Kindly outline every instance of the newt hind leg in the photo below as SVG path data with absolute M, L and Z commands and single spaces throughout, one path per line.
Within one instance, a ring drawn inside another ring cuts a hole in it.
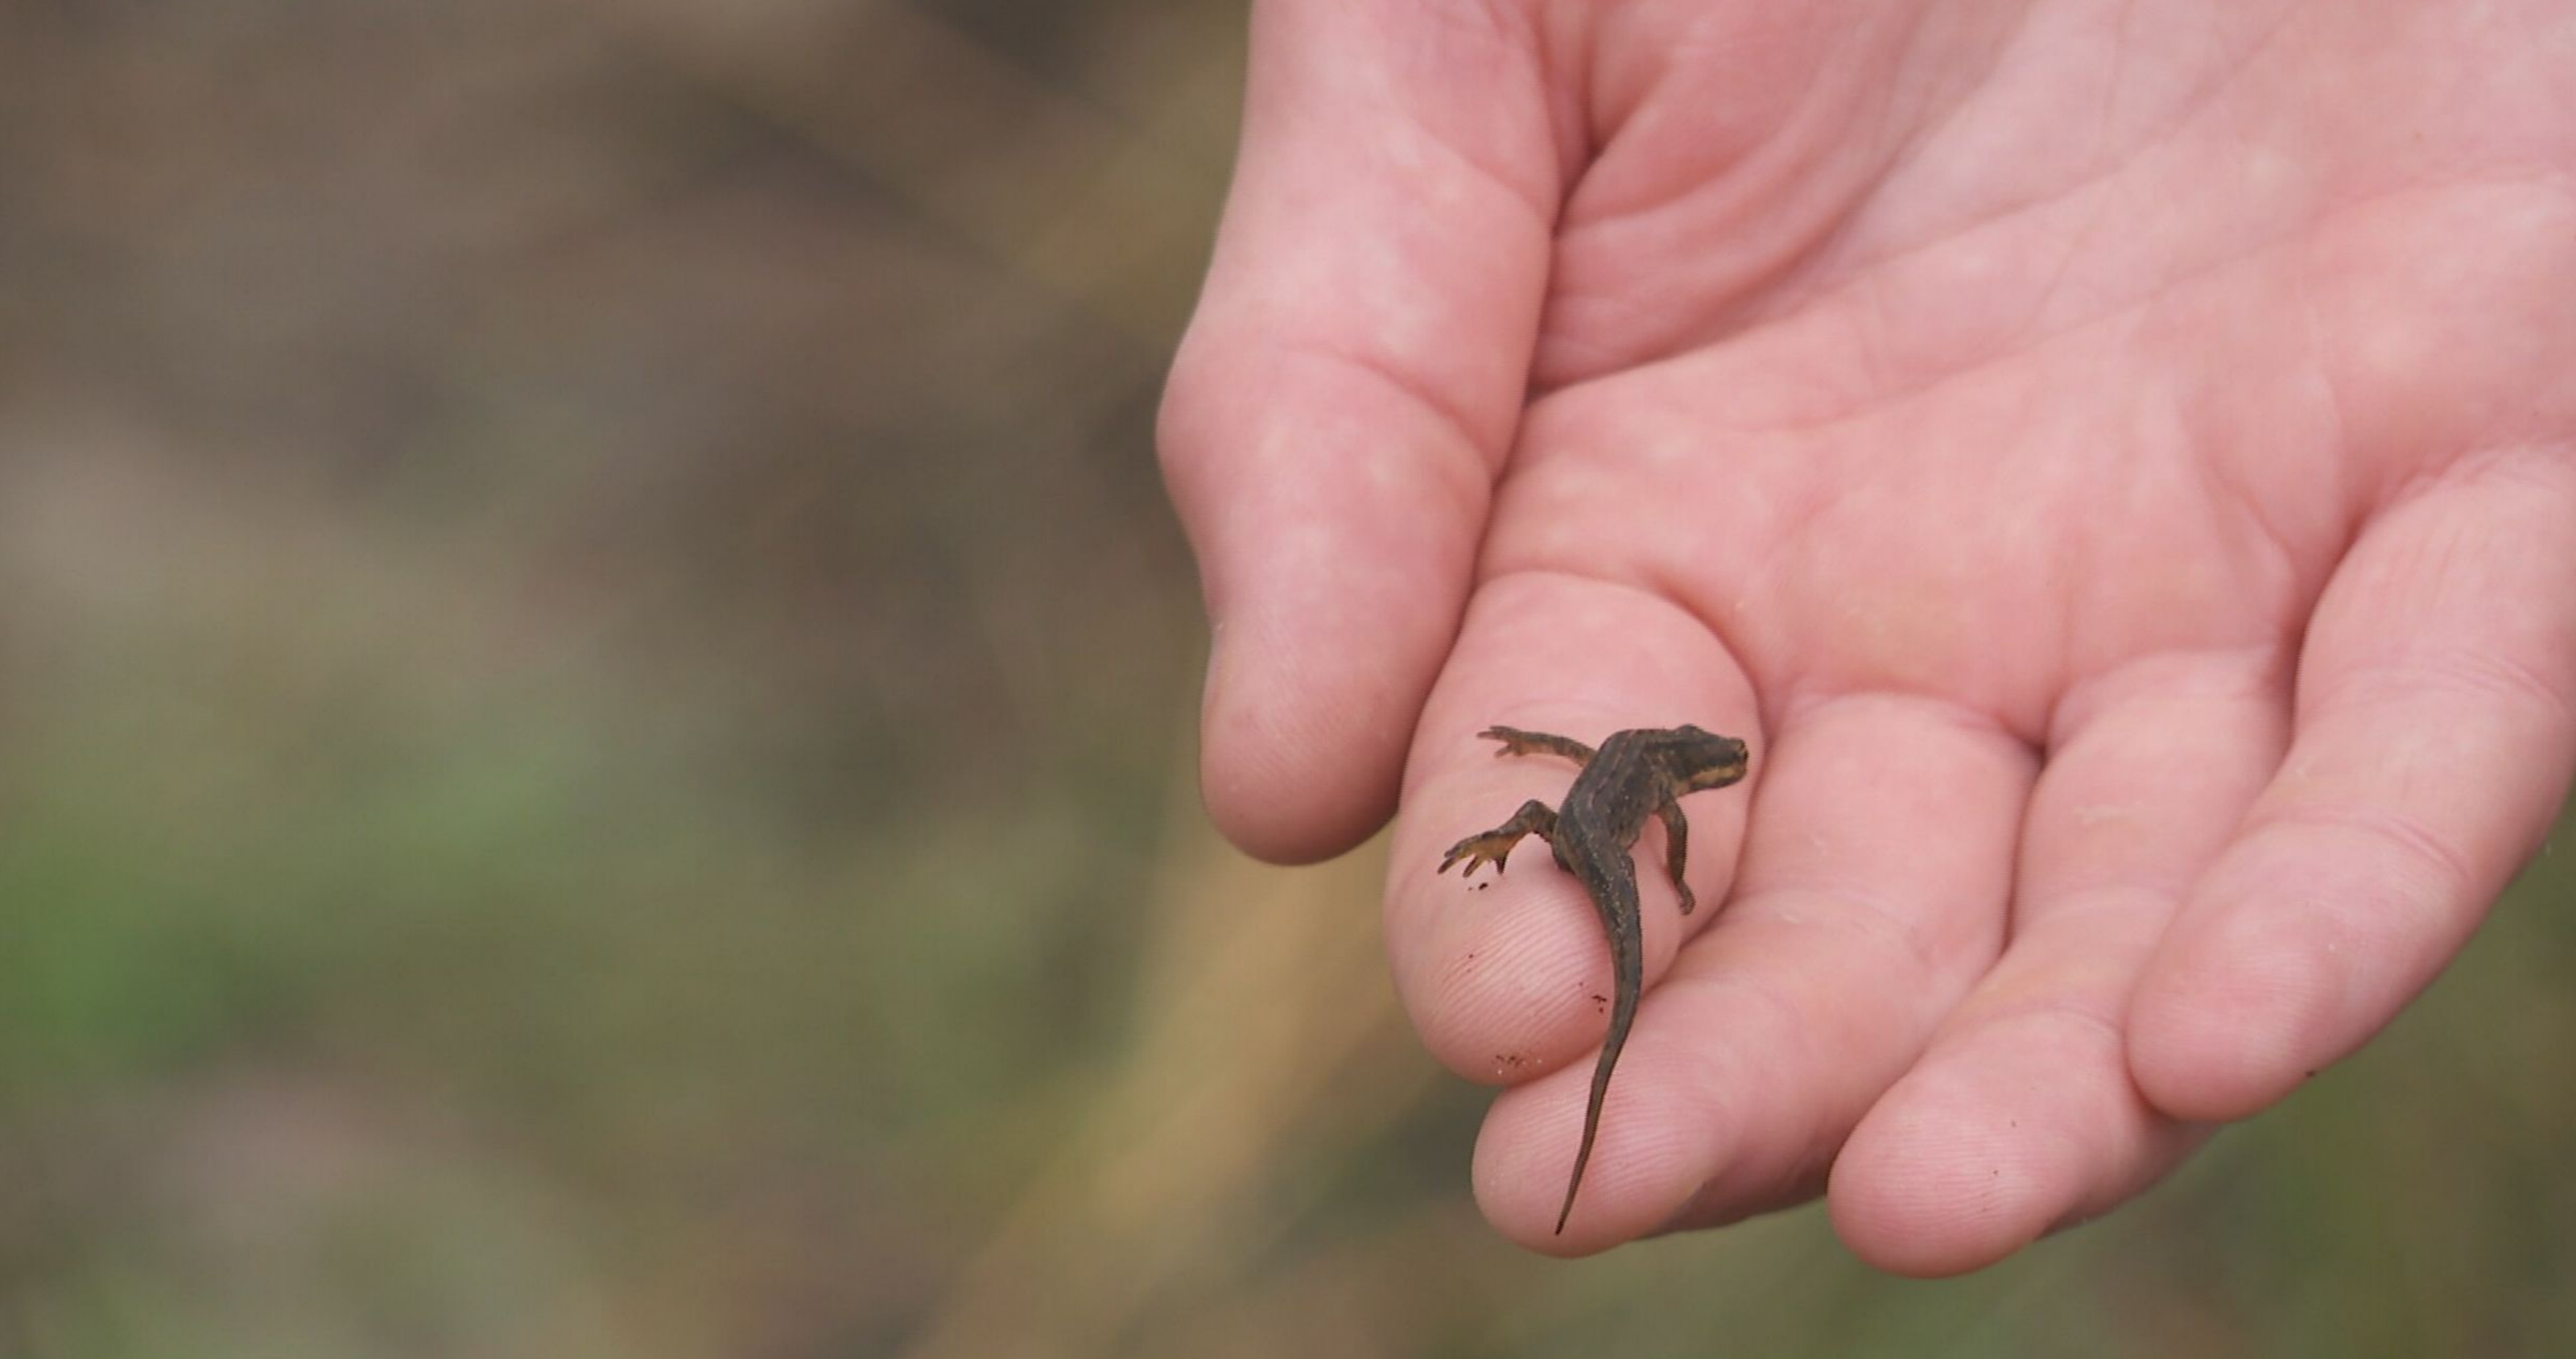
M 1509 851 L 1524 835 L 1535 834 L 1552 845 L 1557 821 L 1556 812 L 1543 803 L 1531 799 L 1510 819 L 1493 830 L 1461 839 L 1446 852 L 1437 871 L 1443 873 L 1461 860 L 1467 861 L 1461 877 L 1472 877 L 1477 867 L 1485 863 L 1493 864 L 1498 874 L 1502 873 Z

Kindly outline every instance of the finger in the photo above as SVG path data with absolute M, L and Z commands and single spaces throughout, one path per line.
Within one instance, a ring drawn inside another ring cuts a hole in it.
M 1891 1272 L 1923 1276 L 1960 1273 L 1996 1261 L 2059 1225 L 2101 1213 L 2164 1175 L 2202 1136 L 2149 1106 L 2130 1077 L 2124 1034 L 2129 994 L 2191 883 L 2222 848 L 2277 762 L 2286 738 L 2286 676 L 2277 652 L 2266 649 L 2145 660 L 2068 696 L 2024 826 L 2011 943 L 1995 967 L 1944 1022 L 1924 1057 L 1867 1113 L 1834 1165 L 1828 1200 L 1838 1232 L 1860 1257 Z
M 1604 955 L 1580 892 L 1550 884 L 1544 923 L 1486 922 L 1429 913 L 1395 922 L 1421 936 L 1399 949 L 1399 975 L 1431 979 L 1408 996 L 1428 1039 L 1463 1065 L 1476 1054 L 1537 1052 L 1527 1067 L 1551 1072 L 1498 1100 L 1477 1148 L 1479 1201 L 1514 1236 L 1540 1248 L 1591 1248 L 1665 1225 L 1722 1221 L 1812 1190 L 1834 1145 L 1922 1043 L 1937 1015 L 1993 955 L 2016 821 L 2031 769 L 2027 749 L 1988 725 L 1915 699 L 1837 699 L 1799 717 L 1755 752 L 1751 834 L 1730 903 L 1692 874 L 1713 923 L 1671 956 L 1668 896 L 1650 896 L 1646 929 L 1651 990 L 1614 1081 L 1580 1200 L 1563 1238 L 1551 1234 L 1589 1097 L 1590 1067 L 1577 1059 L 1599 1034 Z M 1564 660 L 1572 693 L 1629 659 L 1626 650 L 1578 643 Z M 1564 930 L 1565 943 L 1532 949 L 1508 931 Z M 1651 666 L 1672 638 L 1630 630 Z M 1426 779 L 1417 805 L 1429 806 L 1445 772 Z M 1694 847 L 1714 828 L 1694 806 Z M 1558 959 L 1579 945 L 1586 965 L 1569 972 Z
M 1431 1052 L 1468 1078 L 1514 1083 L 1584 1058 L 1600 1043 L 1610 985 L 1609 951 L 1602 926 L 1583 888 L 1551 862 L 1545 845 L 1524 842 L 1507 872 L 1475 888 L 1435 872 L 1445 846 L 1494 826 L 1530 798 L 1557 807 L 1577 770 L 1573 763 L 1543 753 L 1507 759 L 1474 733 L 1495 723 L 1562 735 L 1593 745 L 1614 730 L 1691 723 L 1752 741 L 1753 783 L 1761 779 L 1765 760 L 1750 689 L 1725 648 L 1694 616 L 1660 598 L 1631 589 L 1551 573 L 1500 577 L 1478 592 L 1450 665 L 1426 712 L 1395 837 L 1385 906 L 1388 948 L 1399 991 Z M 1693 825 L 1688 878 L 1703 905 L 1688 921 L 1680 920 L 1669 879 L 1657 867 L 1638 874 L 1648 980 L 1662 973 L 1684 929 L 1702 926 L 1726 893 L 1749 802 L 1749 787 L 1694 794 L 1683 805 Z
M 1916 1057 L 1941 1015 L 1989 964 L 2001 940 L 2015 832 L 2034 769 L 2030 749 L 1982 718 L 1917 697 L 1862 695 L 1833 699 L 1791 718 L 1774 737 L 1732 902 L 1680 955 L 1647 1006 L 1631 1049 L 1627 1107 L 1604 1125 L 1594 1167 L 1600 1181 L 1586 1239 L 1594 1243 L 1660 1228 L 1715 1225 L 1810 1196 L 1861 1114 Z M 1479 1150 L 1535 1169 L 1562 1145 L 1568 1110 L 1580 1107 L 1579 1083 L 1559 1077 L 1502 1100 Z M 1529 1210 L 1517 1196 L 1490 1195 L 1488 1209 L 1518 1221 Z
M 1252 853 L 1284 861 L 1329 856 L 1365 837 L 1391 810 L 1405 739 L 1449 644 L 1465 596 L 1490 488 L 1516 427 L 1541 301 L 1559 175 L 1545 94 L 1529 44 L 1415 5 L 1379 2 L 1258 5 L 1240 161 L 1204 294 L 1167 388 L 1159 439 L 1169 488 L 1199 558 L 1214 640 L 1202 716 L 1204 795 L 1221 829 Z
M 2238 837 L 2194 890 L 2144 978 L 2132 1010 L 2131 1066 L 2149 1099 L 2175 1117 L 2229 1120 L 2258 1110 L 2369 1038 L 2449 960 L 2515 870 L 2538 848 L 2576 765 L 2576 511 L 2576 459 L 2561 451 L 2485 458 L 2384 513 L 2350 552 L 2320 601 L 2302 656 L 2294 742 Z

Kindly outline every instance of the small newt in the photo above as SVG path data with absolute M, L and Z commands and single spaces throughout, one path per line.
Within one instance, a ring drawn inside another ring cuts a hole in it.
M 1598 751 L 1568 738 L 1495 725 L 1478 735 L 1501 743 L 1498 757 L 1545 753 L 1565 757 L 1582 766 L 1556 811 L 1533 799 L 1498 828 L 1462 839 L 1445 853 L 1438 872 L 1464 860 L 1463 879 L 1488 862 L 1501 874 L 1509 851 L 1527 833 L 1547 841 L 1559 866 L 1577 879 L 1595 905 L 1607 934 L 1613 963 L 1614 991 L 1608 1028 L 1594 1074 L 1584 1127 L 1556 1233 L 1564 1231 L 1592 1149 L 1610 1079 L 1634 1018 L 1643 984 L 1642 931 L 1633 849 L 1650 815 L 1663 821 L 1668 839 L 1667 867 L 1684 915 L 1696 904 L 1684 877 L 1688 826 L 1677 800 L 1687 793 L 1732 785 L 1748 773 L 1749 753 L 1745 742 L 1685 725 L 1672 729 L 1625 729 L 1606 738 Z

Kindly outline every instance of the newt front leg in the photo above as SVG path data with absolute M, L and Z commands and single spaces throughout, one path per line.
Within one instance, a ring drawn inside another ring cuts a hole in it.
M 1687 917 L 1694 909 L 1696 899 L 1685 878 L 1685 866 L 1688 837 L 1688 822 L 1677 801 L 1669 799 L 1658 807 L 1657 813 L 1666 830 L 1668 843 L 1667 862 L 1668 874 L 1677 893 L 1679 912 Z
M 1497 757 L 1518 756 L 1540 753 L 1555 754 L 1581 765 L 1589 764 L 1595 753 L 1592 747 L 1566 737 L 1497 725 L 1478 733 L 1481 738 L 1498 741 L 1503 747 L 1496 752 Z
M 1493 863 L 1498 874 L 1503 873 L 1509 851 L 1524 835 L 1535 834 L 1553 847 L 1558 814 L 1544 803 L 1532 800 L 1526 802 L 1510 820 L 1490 831 L 1464 838 L 1451 847 L 1444 856 L 1437 871 L 1443 873 L 1462 859 L 1468 862 L 1461 878 L 1471 878 L 1480 864 Z

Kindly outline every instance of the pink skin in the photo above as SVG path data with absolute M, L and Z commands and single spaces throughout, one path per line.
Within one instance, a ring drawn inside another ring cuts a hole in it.
M 2561 3 L 2154 4 L 1485 3 L 1283 0 L 1257 5 L 1244 150 L 1207 291 L 1172 378 L 1162 437 L 1170 485 L 1202 562 L 1217 643 L 1205 700 L 1205 793 L 1218 824 L 1252 853 L 1298 861 L 1344 851 L 1401 805 L 1385 919 L 1398 986 L 1431 1050 L 1478 1079 L 1518 1055 L 1477 1148 L 1475 1192 L 1499 1230 L 1540 1250 L 1584 1251 L 1823 1194 L 1856 1253 L 1906 1274 L 1969 1270 L 2139 1192 L 2177 1164 L 2211 1122 L 2252 1115 L 2369 1038 L 2447 962 L 2551 824 L 2576 762 L 2576 11 Z M 1433 874 L 1441 846 L 1565 785 L 1548 760 L 1497 761 L 1472 732 L 1496 722 L 1575 736 L 1688 721 L 1753 742 L 1746 788 L 1691 799 L 1694 917 L 1644 872 L 1649 992 L 1568 1234 L 1550 1236 L 1600 1031 L 1607 951 L 1578 888 L 1537 856 L 1487 894 Z

